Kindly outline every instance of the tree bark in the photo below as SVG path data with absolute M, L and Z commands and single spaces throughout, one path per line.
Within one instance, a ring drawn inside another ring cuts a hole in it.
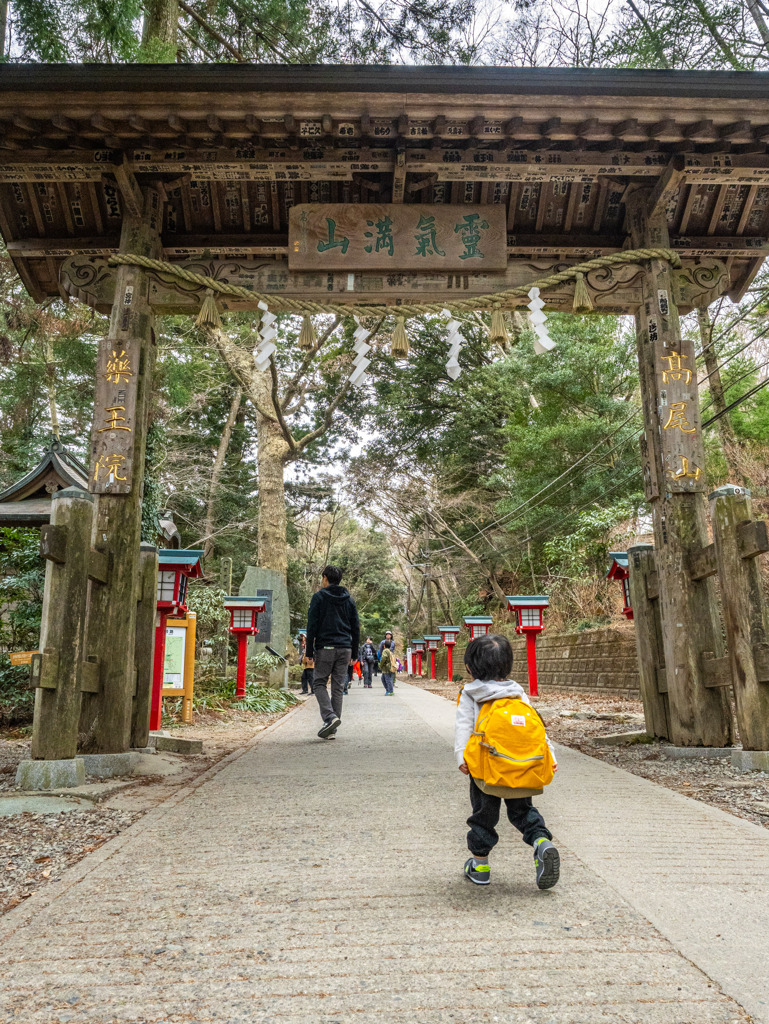
M 147 0 L 145 7 L 145 15 L 142 34 L 142 46 L 147 47 L 154 43 L 169 51 L 165 62 L 175 62 L 178 39 L 179 5 L 177 0 Z M 158 54 L 152 54 L 155 60 L 159 59 Z
M 8 1 L 9 0 L 0 0 L 0 58 L 5 56 L 7 35 Z
M 758 0 L 747 0 L 747 5 L 761 37 L 765 47 L 769 51 L 769 29 L 758 2 Z
M 234 392 L 230 408 L 217 451 L 210 482 L 206 516 L 205 527 L 203 560 L 205 561 L 212 553 L 214 545 L 213 537 L 214 527 L 214 512 L 219 484 L 235 422 L 241 405 L 243 394 L 242 388 L 238 386 Z
M 259 494 L 259 509 L 257 539 L 258 549 L 258 563 L 261 567 L 280 571 L 285 578 L 287 574 L 287 549 L 286 530 L 287 522 L 285 502 L 284 472 L 289 453 L 289 446 L 279 424 L 257 412 L 257 467 Z M 255 371 L 253 377 L 253 387 L 258 406 L 269 408 L 271 401 L 271 379 L 269 370 Z

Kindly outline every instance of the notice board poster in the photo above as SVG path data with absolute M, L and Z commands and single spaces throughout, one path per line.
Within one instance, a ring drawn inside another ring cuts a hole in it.
M 173 627 L 166 627 L 166 640 L 164 664 L 163 688 L 184 690 L 184 660 L 187 628 Z

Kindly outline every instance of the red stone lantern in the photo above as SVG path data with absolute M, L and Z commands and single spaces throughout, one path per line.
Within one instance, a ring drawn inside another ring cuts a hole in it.
M 438 649 L 442 637 L 439 635 L 425 635 L 424 639 L 427 645 L 427 649 L 430 653 L 431 657 L 431 679 L 435 681 L 435 653 Z
M 612 562 L 607 574 L 608 579 L 619 581 L 622 585 L 624 606 L 622 610 L 627 619 L 633 620 L 633 610 L 631 604 L 629 584 L 629 574 L 628 555 L 624 552 L 608 552 Z
M 538 691 L 536 655 L 535 643 L 537 634 L 543 630 L 542 611 L 549 606 L 549 597 L 542 595 L 536 595 L 522 596 L 507 596 L 508 608 L 516 612 L 517 619 L 516 633 L 525 635 L 527 642 L 527 660 L 529 684 L 529 692 L 531 696 L 538 696 Z
M 492 616 L 465 616 L 463 621 L 469 632 L 470 636 L 470 641 L 480 636 L 487 635 L 493 623 Z
M 230 611 L 231 618 L 229 630 L 238 639 L 238 650 L 236 688 L 236 698 L 243 698 L 246 694 L 246 673 L 247 645 L 248 639 L 254 636 L 259 632 L 257 624 L 259 614 L 265 611 L 266 605 L 265 598 L 240 596 L 230 596 L 225 598 L 224 607 Z
M 453 648 L 456 643 L 460 629 L 460 627 L 448 626 L 440 626 L 438 627 L 442 640 L 443 644 L 447 649 L 447 670 L 449 683 L 453 680 Z
M 157 607 L 155 642 L 153 665 L 153 684 L 150 715 L 150 730 L 157 730 L 161 728 L 162 708 L 162 694 L 165 656 L 167 621 L 169 617 L 185 617 L 187 612 L 186 597 L 188 579 L 202 576 L 201 558 L 203 550 L 175 549 L 163 549 L 158 552 Z
M 421 678 L 422 670 L 422 656 L 426 649 L 426 643 L 424 639 L 411 639 L 411 645 L 413 652 L 417 657 L 418 663 L 417 675 Z

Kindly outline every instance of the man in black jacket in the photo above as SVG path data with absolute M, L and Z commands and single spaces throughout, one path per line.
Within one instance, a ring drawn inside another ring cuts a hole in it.
M 313 595 L 309 606 L 306 643 L 306 659 L 315 659 L 313 686 L 323 722 L 318 735 L 323 738 L 333 738 L 341 722 L 343 695 L 348 667 L 358 653 L 360 637 L 360 625 L 356 606 L 348 591 L 339 585 L 342 577 L 342 569 L 330 565 L 323 569 L 321 589 Z M 331 696 L 327 687 L 331 677 Z

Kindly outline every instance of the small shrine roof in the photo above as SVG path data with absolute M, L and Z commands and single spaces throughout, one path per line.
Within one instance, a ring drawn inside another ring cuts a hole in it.
M 39 462 L 18 480 L 0 492 L 0 526 L 12 527 L 17 526 L 31 527 L 45 525 L 50 519 L 51 493 L 73 485 L 84 489 L 88 488 L 88 470 L 60 441 L 53 439 L 46 447 Z

